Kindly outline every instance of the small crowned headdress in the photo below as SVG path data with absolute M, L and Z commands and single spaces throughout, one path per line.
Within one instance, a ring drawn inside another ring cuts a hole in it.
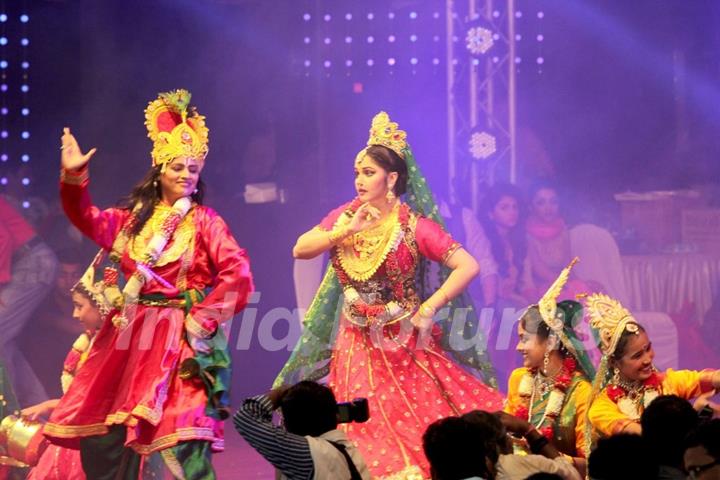
M 639 333 L 639 326 L 636 320 L 629 311 L 620 304 L 620 302 L 602 293 L 595 293 L 588 296 L 585 301 L 590 317 L 590 326 L 594 329 L 598 336 L 602 353 L 606 356 L 612 356 L 615 352 L 619 340 L 622 334 L 626 330 L 633 333 Z
M 106 317 L 115 306 L 116 300 L 121 294 L 117 283 L 118 278 L 118 274 L 116 270 L 110 268 L 106 268 L 100 281 L 95 281 L 95 271 L 104 258 L 105 254 L 105 250 L 100 250 L 90 265 L 77 283 L 72 288 L 71 292 L 77 292 L 87 297 L 100 312 L 102 317 Z
M 537 305 L 541 318 L 554 334 L 556 334 L 562 343 L 573 355 L 577 357 L 578 353 L 573 343 L 567 336 L 564 330 L 565 326 L 565 321 L 563 316 L 558 314 L 558 307 L 557 302 L 560 295 L 569 278 L 570 272 L 573 267 L 579 260 L 576 256 L 568 266 L 563 269 L 557 278 L 551 285 L 543 296 L 539 301 Z
M 388 148 L 394 151 L 400 158 L 405 159 L 405 155 L 404 151 L 408 146 L 406 139 L 407 133 L 399 128 L 397 123 L 390 120 L 389 116 L 386 112 L 382 111 L 373 117 L 368 139 L 367 146 L 380 145 Z M 366 149 L 362 149 L 356 157 L 356 163 L 362 159 L 365 153 Z
M 153 148 L 151 153 L 153 166 L 160 166 L 163 170 L 169 162 L 178 157 L 187 157 L 195 159 L 202 165 L 208 152 L 208 139 L 209 131 L 205 124 L 205 117 L 197 113 L 194 107 L 189 107 L 191 96 L 190 92 L 182 89 L 160 93 L 157 99 L 151 101 L 145 111 L 145 124 L 147 128 L 149 137 L 153 142 Z

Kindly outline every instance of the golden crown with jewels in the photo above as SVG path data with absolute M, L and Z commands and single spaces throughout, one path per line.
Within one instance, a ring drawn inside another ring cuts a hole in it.
M 404 151 L 408 146 L 406 139 L 408 134 L 403 130 L 399 129 L 398 124 L 390 120 L 389 116 L 386 112 L 382 111 L 373 117 L 371 127 L 369 131 L 369 138 L 367 142 L 367 146 L 380 145 L 388 148 L 395 152 L 400 158 L 405 159 Z M 366 149 L 362 149 L 358 154 L 356 158 L 356 162 L 362 160 Z
M 195 107 L 189 107 L 191 96 L 190 91 L 179 89 L 170 92 L 160 93 L 157 99 L 151 101 L 145 111 L 145 122 L 148 132 L 148 136 L 153 142 L 153 148 L 151 153 L 153 166 L 160 166 L 163 170 L 168 163 L 176 158 L 194 158 L 202 165 L 208 152 L 209 130 L 205 124 L 205 117 L 197 113 Z

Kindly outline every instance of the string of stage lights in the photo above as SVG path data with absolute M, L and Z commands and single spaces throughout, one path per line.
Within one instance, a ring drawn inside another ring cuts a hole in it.
M 302 21 L 306 27 L 302 40 L 305 48 L 302 63 L 306 76 L 318 71 L 328 77 L 334 74 L 343 73 L 347 75 L 365 70 L 369 75 L 374 71 L 392 73 L 409 72 L 414 75 L 424 65 L 441 66 L 445 44 L 442 2 L 429 2 L 424 8 L 393 10 L 370 10 L 358 11 L 340 10 L 338 6 L 328 2 L 323 10 L 315 12 L 307 11 L 302 14 Z
M 29 48 L 30 44 L 29 31 L 30 18 L 27 12 L 27 2 L 15 2 L 1 1 L 0 6 L 0 191 L 6 191 L 12 187 L 15 194 L 18 190 L 14 187 L 21 187 L 25 191 L 31 182 L 30 176 L 22 166 L 30 162 L 29 145 L 30 134 L 29 121 L 30 114 L 29 103 Z M 29 195 L 23 195 L 17 199 L 23 208 L 30 208 Z

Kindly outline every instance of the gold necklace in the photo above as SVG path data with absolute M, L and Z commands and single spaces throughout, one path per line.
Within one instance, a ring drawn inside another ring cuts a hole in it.
M 349 237 L 338 246 L 338 254 L 341 266 L 351 279 L 362 282 L 370 279 L 383 263 L 390 252 L 396 246 L 402 230 L 398 217 L 399 207 L 396 205 L 387 217 L 374 226 Z
M 129 240 L 129 256 L 137 262 L 145 262 L 146 249 L 147 245 L 156 233 L 161 231 L 164 221 L 169 215 L 173 213 L 173 207 L 158 202 L 152 214 L 138 234 Z M 162 266 L 177 260 L 189 247 L 195 235 L 194 216 L 194 210 L 192 209 L 184 217 L 173 233 L 170 241 L 156 262 L 154 266 Z

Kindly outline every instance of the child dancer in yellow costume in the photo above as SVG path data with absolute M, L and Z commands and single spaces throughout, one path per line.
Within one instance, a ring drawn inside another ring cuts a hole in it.
M 603 355 L 593 386 L 593 397 L 588 416 L 593 436 L 608 436 L 619 433 L 641 434 L 640 417 L 646 407 L 659 395 L 675 395 L 689 400 L 709 391 L 720 388 L 720 370 L 693 371 L 669 369 L 659 373 L 652 364 L 655 354 L 646 330 L 635 319 L 630 312 L 617 301 L 603 294 L 595 293 L 586 298 L 586 307 L 590 315 L 592 327 Z

